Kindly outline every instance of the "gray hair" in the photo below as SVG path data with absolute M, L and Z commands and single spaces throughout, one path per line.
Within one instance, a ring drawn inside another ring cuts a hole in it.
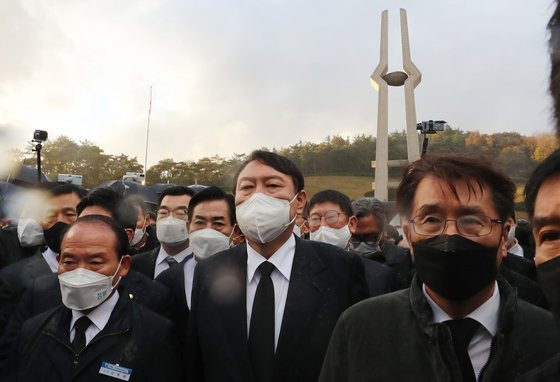
M 357 199 L 352 202 L 352 207 L 353 215 L 359 218 L 372 214 L 376 219 L 382 228 L 384 228 L 386 219 L 385 212 L 385 208 L 382 202 L 377 199 L 373 197 L 362 197 L 364 198 Z

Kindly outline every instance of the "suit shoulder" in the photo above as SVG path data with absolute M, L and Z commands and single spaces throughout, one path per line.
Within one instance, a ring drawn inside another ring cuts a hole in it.
M 346 310 L 340 319 L 349 322 L 377 322 L 377 316 L 383 319 L 387 317 L 397 317 L 405 312 L 411 311 L 409 292 L 409 289 L 405 289 L 370 298 L 357 303 Z
M 174 332 L 175 330 L 174 324 L 167 318 L 162 315 L 142 306 L 139 304 L 132 301 L 131 303 L 134 305 L 142 322 L 142 326 L 146 328 L 150 328 L 150 332 L 156 337 L 163 335 L 167 335 Z

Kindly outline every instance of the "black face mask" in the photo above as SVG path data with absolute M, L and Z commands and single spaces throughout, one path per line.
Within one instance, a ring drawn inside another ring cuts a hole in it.
M 457 301 L 468 299 L 495 281 L 497 273 L 496 259 L 498 247 L 487 247 L 459 235 L 441 235 L 416 243 L 412 244 L 415 265 L 419 278 L 433 291 L 445 298 Z
M 58 254 L 60 253 L 61 247 L 62 234 L 64 230 L 69 224 L 59 221 L 52 226 L 44 231 L 44 237 L 47 244 L 50 249 L 54 252 Z
M 558 325 L 560 325 L 560 257 L 556 257 L 543 263 L 537 267 L 537 271 L 538 282 L 549 304 L 549 307 Z

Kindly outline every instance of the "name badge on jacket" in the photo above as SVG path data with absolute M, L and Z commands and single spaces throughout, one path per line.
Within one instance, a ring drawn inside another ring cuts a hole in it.
M 103 361 L 102 362 L 101 367 L 98 373 L 105 375 L 125 381 L 129 381 L 132 373 L 132 369 L 120 366 L 117 364 L 113 364 Z

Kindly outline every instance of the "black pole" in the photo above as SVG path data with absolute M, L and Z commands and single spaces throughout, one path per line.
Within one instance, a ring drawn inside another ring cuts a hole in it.
M 41 143 L 39 143 L 35 146 L 35 150 L 37 153 L 37 183 L 41 183 L 41 151 L 42 147 Z
M 421 156 L 423 157 L 427 152 L 428 144 L 428 136 L 425 132 L 423 135 L 423 137 L 422 152 Z

